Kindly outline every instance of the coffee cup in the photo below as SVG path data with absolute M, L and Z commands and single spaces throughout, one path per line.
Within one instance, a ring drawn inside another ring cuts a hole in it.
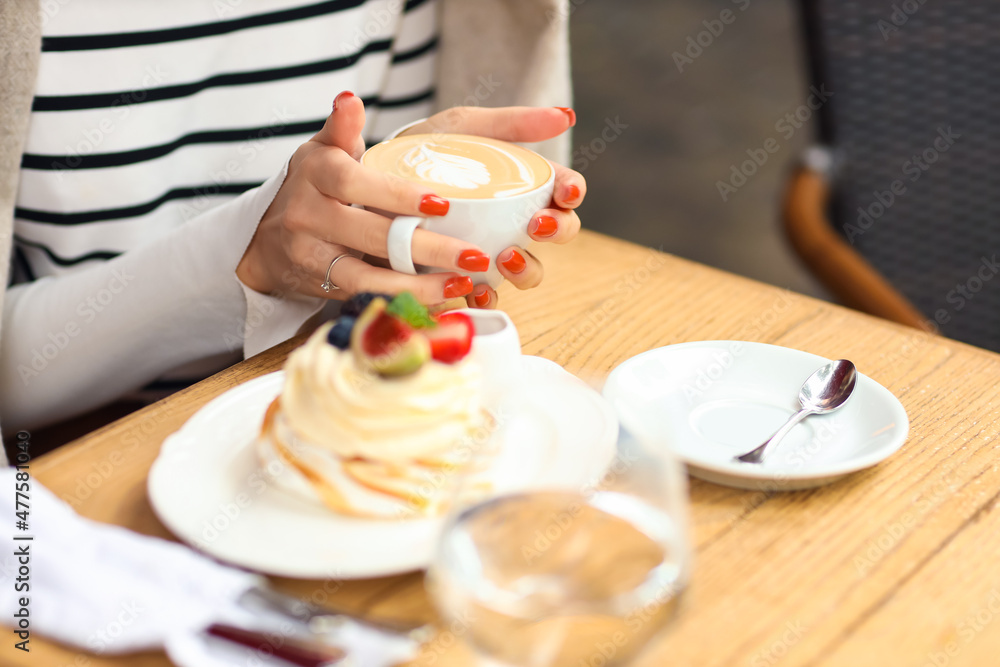
M 521 146 L 490 138 L 458 134 L 436 133 L 399 136 L 371 147 L 361 158 L 362 164 L 425 185 L 450 203 L 448 214 L 437 217 L 399 216 L 390 225 L 387 248 L 390 265 L 396 271 L 412 274 L 455 270 L 436 267 L 415 266 L 412 257 L 412 236 L 417 227 L 474 243 L 491 257 L 490 267 L 484 272 L 458 272 L 472 277 L 475 284 L 485 283 L 496 288 L 503 280 L 496 264 L 497 256 L 509 246 L 524 247 L 530 239 L 527 232 L 528 225 L 535 213 L 549 205 L 554 188 L 555 170 L 543 157 Z

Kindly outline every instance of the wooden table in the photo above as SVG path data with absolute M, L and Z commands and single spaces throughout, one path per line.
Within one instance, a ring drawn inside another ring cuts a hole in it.
M 549 274 L 541 287 L 524 294 L 502 287 L 502 302 L 520 330 L 525 353 L 545 356 L 597 385 L 616 364 L 644 350 L 671 343 L 711 339 L 742 339 L 788 346 L 832 358 L 846 357 L 900 398 L 911 418 L 911 434 L 903 448 L 886 462 L 820 489 L 772 494 L 731 489 L 695 480 L 691 482 L 693 538 L 696 552 L 693 581 L 678 619 L 641 665 L 895 665 L 978 666 L 1000 664 L 1000 445 L 996 381 L 1000 376 L 1000 356 L 813 300 L 624 242 L 585 232 L 569 247 L 538 247 Z M 153 514 L 145 494 L 145 477 L 162 441 L 209 399 L 250 378 L 279 368 L 291 345 L 282 345 L 35 461 L 33 475 L 87 516 L 151 535 L 171 537 Z M 433 619 L 419 573 L 372 580 L 336 582 L 277 581 L 286 589 L 373 617 L 412 621 Z M 33 653 L 11 657 L 21 665 L 165 665 L 162 653 L 111 659 L 80 655 L 33 638 Z M 468 665 L 453 633 L 443 631 L 415 664 Z

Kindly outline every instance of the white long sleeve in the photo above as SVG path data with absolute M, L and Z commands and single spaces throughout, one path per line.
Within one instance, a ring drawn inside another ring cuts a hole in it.
M 241 287 L 233 272 L 281 178 L 206 212 L 206 208 L 255 186 L 279 171 L 289 155 L 321 127 L 335 95 L 348 89 L 366 102 L 366 139 L 378 140 L 390 129 L 431 112 L 435 93 L 438 0 L 402 3 L 388 9 L 380 2 L 316 4 L 313 0 L 237 3 L 221 14 L 204 2 L 171 2 L 169 11 L 152 11 L 163 3 L 78 0 L 46 19 L 30 120 L 22 150 L 13 224 L 16 277 L 26 283 L 7 290 L 0 356 L 0 414 L 6 431 L 34 427 L 83 412 L 194 362 L 203 367 L 226 352 L 253 354 L 291 335 L 324 301 L 320 299 L 276 299 Z
M 279 299 L 251 292 L 250 309 L 244 289 L 234 272 L 262 216 L 284 180 L 285 169 L 264 184 L 191 220 L 165 237 L 139 247 L 116 258 L 58 278 L 46 278 L 8 289 L 4 306 L 5 335 L 0 343 L 0 417 L 8 431 L 31 428 L 79 414 L 142 386 L 182 364 L 242 348 L 256 352 L 282 341 L 322 306 L 323 299 Z

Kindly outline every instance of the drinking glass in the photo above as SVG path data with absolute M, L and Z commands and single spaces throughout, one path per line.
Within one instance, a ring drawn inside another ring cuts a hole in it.
M 627 664 L 672 619 L 688 579 L 690 556 L 687 534 L 687 492 L 685 475 L 661 435 L 619 428 L 615 457 L 600 478 L 578 483 L 536 486 L 498 492 L 485 489 L 473 476 L 459 482 L 427 580 L 429 593 L 449 627 L 462 627 L 469 643 L 486 662 L 531 667 L 575 667 Z

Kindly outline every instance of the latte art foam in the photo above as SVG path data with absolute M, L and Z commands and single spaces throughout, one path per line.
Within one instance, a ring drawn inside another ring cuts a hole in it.
M 497 198 L 510 197 L 539 188 L 547 182 L 552 172 L 550 166 L 544 158 L 520 146 L 488 138 L 454 134 L 418 134 L 402 136 L 374 146 L 361 158 L 364 164 L 428 186 L 437 194 L 447 198 Z
M 465 190 L 474 190 L 490 184 L 492 179 L 488 169 L 485 164 L 473 158 L 444 152 L 432 145 L 424 145 L 413 149 L 403 157 L 403 162 L 421 181 L 447 185 Z

